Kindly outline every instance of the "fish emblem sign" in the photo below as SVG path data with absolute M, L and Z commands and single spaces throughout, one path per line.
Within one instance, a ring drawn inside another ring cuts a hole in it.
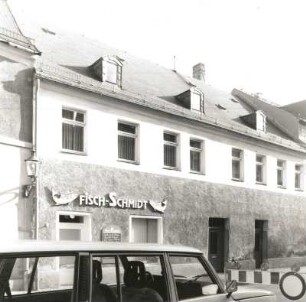
M 153 200 L 149 200 L 149 203 L 151 207 L 152 207 L 154 211 L 161 213 L 164 213 L 167 206 L 167 200 L 165 199 L 161 200 L 163 201 L 157 202 Z

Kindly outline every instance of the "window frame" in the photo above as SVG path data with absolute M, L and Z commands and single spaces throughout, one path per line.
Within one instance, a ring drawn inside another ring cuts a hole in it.
M 279 188 L 286 189 L 286 161 L 281 159 L 277 159 L 277 187 Z M 281 174 L 282 184 L 279 184 L 278 181 L 278 172 L 281 171 Z M 283 163 L 282 164 L 282 166 L 279 166 L 279 162 Z
M 167 252 L 159 251 L 134 251 L 104 251 L 100 252 L 96 251 L 89 253 L 89 260 L 91 264 L 90 267 L 90 272 L 89 297 L 88 301 L 91 302 L 92 292 L 92 261 L 94 257 L 115 257 L 117 288 L 119 292 L 118 302 L 122 302 L 122 287 L 120 275 L 120 262 L 124 267 L 124 264 L 120 258 L 121 257 L 149 257 L 156 256 L 160 258 L 160 264 L 162 268 L 164 268 L 166 286 L 168 291 L 169 301 L 173 301 L 174 294 L 173 293 L 174 288 L 171 282 L 172 278 L 171 277 L 171 273 L 169 263 L 168 264 Z
M 179 133 L 171 132 L 173 131 L 164 130 L 163 133 L 163 168 L 169 170 L 174 170 L 178 171 L 180 166 L 179 151 L 180 143 L 180 139 L 179 141 L 180 136 Z M 175 166 L 171 166 L 165 165 L 165 146 L 171 146 L 175 147 Z M 165 134 L 172 135 L 176 137 L 176 142 L 174 142 L 166 141 L 164 137 Z
M 267 124 L 266 119 L 266 115 L 261 111 L 257 111 L 256 114 L 256 130 L 262 132 L 266 133 Z M 259 127 L 259 126 L 261 123 L 262 121 L 262 128 Z
M 204 142 L 203 140 L 191 137 L 189 140 L 190 158 L 190 163 L 189 165 L 190 173 L 195 174 L 204 174 L 205 167 L 204 162 Z M 191 169 L 191 152 L 195 152 L 199 153 L 199 161 L 200 159 L 199 167 L 199 171 Z M 194 147 L 191 146 L 191 142 L 194 141 L 200 143 L 200 148 Z
M 208 261 L 202 254 L 192 253 L 186 253 L 168 252 L 167 255 L 167 260 L 169 268 L 170 273 L 171 283 L 173 289 L 176 297 L 175 301 L 179 302 L 182 301 L 187 301 L 185 302 L 201 299 L 206 297 L 202 296 L 204 297 L 196 297 L 183 300 L 179 300 L 179 298 L 176 285 L 174 272 L 173 271 L 170 258 L 173 257 L 190 257 L 197 258 L 202 265 L 209 276 L 218 286 L 220 292 L 214 296 L 227 295 L 229 295 L 228 294 L 225 289 L 224 285 L 221 280 L 215 272 L 212 266 Z
M 298 164 L 295 164 L 295 174 L 294 172 L 295 177 L 294 186 L 296 191 L 304 191 L 303 174 L 304 176 L 304 165 L 300 163 L 296 163 Z M 297 175 L 299 178 L 299 182 L 300 186 L 298 188 L 296 185 L 296 179 Z M 297 170 L 297 167 L 300 167 L 300 170 Z
M 233 181 L 238 181 L 243 182 L 244 180 L 244 172 L 243 174 L 244 166 L 244 151 L 245 150 L 234 147 L 232 147 L 231 150 L 231 176 Z M 234 177 L 233 172 L 234 172 L 233 168 L 233 164 L 234 162 L 238 162 L 239 164 L 239 176 L 238 178 Z M 233 150 L 241 152 L 240 153 L 240 157 L 233 156 Z
M 103 82 L 108 83 L 112 85 L 115 85 L 121 88 L 122 86 L 122 61 L 114 57 L 104 57 L 102 63 L 103 74 L 102 79 Z M 109 78 L 109 73 L 108 68 L 109 64 L 115 65 L 116 69 L 116 73 L 115 78 L 116 78 L 116 82 L 111 81 L 107 78 Z
M 255 173 L 255 178 L 256 184 L 265 185 L 266 185 L 266 156 L 261 154 L 257 154 L 257 152 L 255 156 L 256 169 Z M 258 181 L 257 178 L 257 169 L 259 165 L 261 168 L 261 173 L 262 181 Z M 257 158 L 259 155 L 262 159 L 262 161 L 258 161 Z
M 139 164 L 139 132 L 140 132 L 139 128 L 139 124 L 127 121 L 122 120 L 118 120 L 117 123 L 117 161 L 122 162 L 133 164 Z M 134 138 L 134 160 L 132 160 L 121 158 L 119 156 L 119 136 L 130 137 Z M 135 134 L 130 133 L 122 131 L 121 132 L 118 128 L 119 124 L 124 124 L 126 125 L 135 127 Z
M 69 107 L 63 106 L 61 110 L 61 125 L 66 124 L 70 125 L 75 126 L 83 127 L 83 143 L 82 141 L 83 147 L 83 151 L 74 150 L 63 148 L 63 129 L 61 129 L 61 152 L 66 153 L 68 153 L 78 155 L 87 155 L 87 113 L 85 110 Z M 63 110 L 72 111 L 74 116 L 74 120 L 63 118 Z M 76 115 L 79 113 L 83 114 L 84 118 L 84 122 L 82 122 L 76 121 Z
M 34 263 L 32 269 L 29 273 L 29 278 L 27 282 L 26 293 L 22 293 L 13 295 L 18 297 L 31 295 L 36 296 L 41 294 L 45 295 L 49 293 L 64 291 L 68 289 L 60 289 L 42 290 L 33 292 L 34 279 L 37 273 L 38 269 L 38 265 L 41 258 L 55 258 L 54 260 L 56 264 L 54 271 L 58 272 L 61 269 L 56 265 L 59 261 L 59 257 L 74 257 L 73 275 L 71 288 L 67 290 L 71 290 L 71 301 L 73 301 L 76 294 L 77 289 L 76 282 L 77 271 L 79 267 L 79 256 L 80 252 L 76 251 L 60 251 L 56 252 L 52 251 L 50 252 L 31 252 L 21 253 L 2 255 L 0 259 L 26 259 L 26 265 L 29 270 L 29 259 L 33 259 Z M 10 280 L 12 276 L 13 270 L 12 271 L 9 280 Z M 14 269 L 16 262 L 13 268 Z

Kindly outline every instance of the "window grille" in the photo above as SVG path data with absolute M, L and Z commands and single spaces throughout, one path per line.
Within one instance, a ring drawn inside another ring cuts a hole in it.
M 164 166 L 170 168 L 177 168 L 177 149 L 178 145 L 177 140 L 177 135 L 175 134 L 165 132 L 164 135 Z
M 68 109 L 62 109 L 62 149 L 67 150 L 78 152 L 84 152 L 84 139 L 85 117 L 85 113 L 76 110 Z
M 132 124 L 122 122 L 118 122 L 118 157 L 120 160 L 124 160 L 134 162 L 136 161 L 136 148 L 137 130 L 137 126 Z
M 285 180 L 284 182 L 285 176 L 285 161 L 281 160 L 277 160 L 277 185 L 280 187 L 284 187 L 285 185 Z
M 201 167 L 202 161 L 201 163 L 202 151 L 202 142 L 198 140 L 191 139 L 190 142 L 190 170 L 193 172 L 201 173 Z
M 232 179 L 237 180 L 242 180 L 242 167 L 243 151 L 238 149 L 233 148 L 232 151 Z

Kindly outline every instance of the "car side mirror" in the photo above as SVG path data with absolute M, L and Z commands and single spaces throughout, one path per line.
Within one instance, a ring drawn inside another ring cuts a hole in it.
M 233 292 L 237 291 L 238 287 L 238 284 L 236 280 L 232 280 L 232 281 L 227 282 L 226 287 L 226 292 L 228 293 L 228 297 L 230 297 Z

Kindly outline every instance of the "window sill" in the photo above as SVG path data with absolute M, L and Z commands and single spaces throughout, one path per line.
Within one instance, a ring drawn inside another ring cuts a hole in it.
M 164 166 L 163 169 L 177 171 L 181 171 L 176 167 Z
M 75 151 L 73 150 L 63 149 L 62 148 L 61 153 L 73 154 L 74 155 L 87 156 L 88 154 L 84 151 Z
M 267 186 L 267 184 L 263 182 L 256 182 L 256 186 L 257 185 Z
M 286 186 L 277 185 L 279 186 L 276 186 L 280 189 L 286 189 Z
M 303 192 L 305 191 L 301 188 L 295 188 L 295 191 L 299 192 Z
M 244 180 L 242 179 L 232 178 L 232 181 L 239 182 L 244 182 Z
M 117 159 L 118 162 L 127 163 L 128 164 L 139 165 L 141 164 L 137 161 L 128 160 L 124 159 Z
M 201 175 L 205 175 L 203 172 L 199 171 L 191 171 L 188 173 L 192 174 Z

